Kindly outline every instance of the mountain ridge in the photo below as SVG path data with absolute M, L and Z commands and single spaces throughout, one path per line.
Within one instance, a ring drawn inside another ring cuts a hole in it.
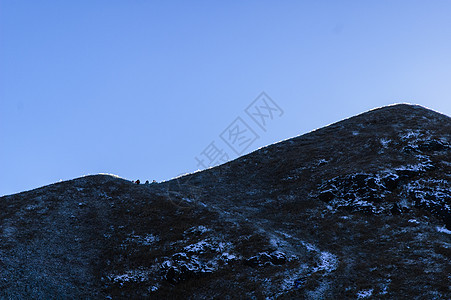
M 106 175 L 91 175 L 0 198 L 0 279 L 0 298 L 16 296 L 40 298 L 62 297 L 113 298 L 141 297 L 152 298 L 170 297 L 175 298 L 304 298 L 309 299 L 375 297 L 382 299 L 409 297 L 446 298 L 450 295 L 449 284 L 450 228 L 451 118 L 417 105 L 399 104 L 368 111 L 296 137 L 260 149 L 219 166 L 159 183 L 138 185 L 126 180 Z

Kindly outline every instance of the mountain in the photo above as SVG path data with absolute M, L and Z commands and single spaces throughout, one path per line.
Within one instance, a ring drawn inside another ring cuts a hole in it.
M 87 176 L 0 198 L 0 299 L 100 298 L 115 299 L 127 298 L 182 299 L 225 298 L 270 299 L 450 299 L 451 177 L 451 118 L 417 105 L 400 104 L 375 109 L 300 136 L 271 145 L 220 166 L 160 183 L 138 184 L 110 175 Z

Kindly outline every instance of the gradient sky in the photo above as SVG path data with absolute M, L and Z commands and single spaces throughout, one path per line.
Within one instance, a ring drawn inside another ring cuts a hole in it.
M 88 174 L 112 173 L 131 180 L 164 180 L 199 169 L 196 159 L 212 142 L 232 159 L 238 157 L 219 136 L 239 116 L 259 137 L 242 153 L 247 153 L 263 146 L 304 133 L 375 107 L 400 102 L 421 104 L 451 116 L 451 1 L 222 1 L 26 1 L 0 0 L 0 195 L 10 194 Z M 268 121 L 263 131 L 244 111 L 263 90 L 284 111 Z

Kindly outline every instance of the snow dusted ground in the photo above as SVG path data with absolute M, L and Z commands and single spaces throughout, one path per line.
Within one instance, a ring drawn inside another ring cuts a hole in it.
M 437 226 L 436 228 L 438 232 L 444 233 L 447 234 L 451 234 L 451 231 L 446 228 L 443 226 Z

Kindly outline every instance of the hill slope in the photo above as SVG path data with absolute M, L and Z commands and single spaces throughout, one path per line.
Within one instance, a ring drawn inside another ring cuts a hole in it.
M 88 176 L 0 198 L 0 297 L 69 298 L 127 298 L 132 297 L 169 298 L 301 298 L 314 299 L 375 297 L 379 299 L 419 298 L 436 299 L 450 298 L 449 279 L 450 270 L 451 118 L 421 107 L 401 104 L 373 110 L 298 137 L 263 148 L 221 166 L 158 184 L 138 185 L 122 179 L 105 175 Z

